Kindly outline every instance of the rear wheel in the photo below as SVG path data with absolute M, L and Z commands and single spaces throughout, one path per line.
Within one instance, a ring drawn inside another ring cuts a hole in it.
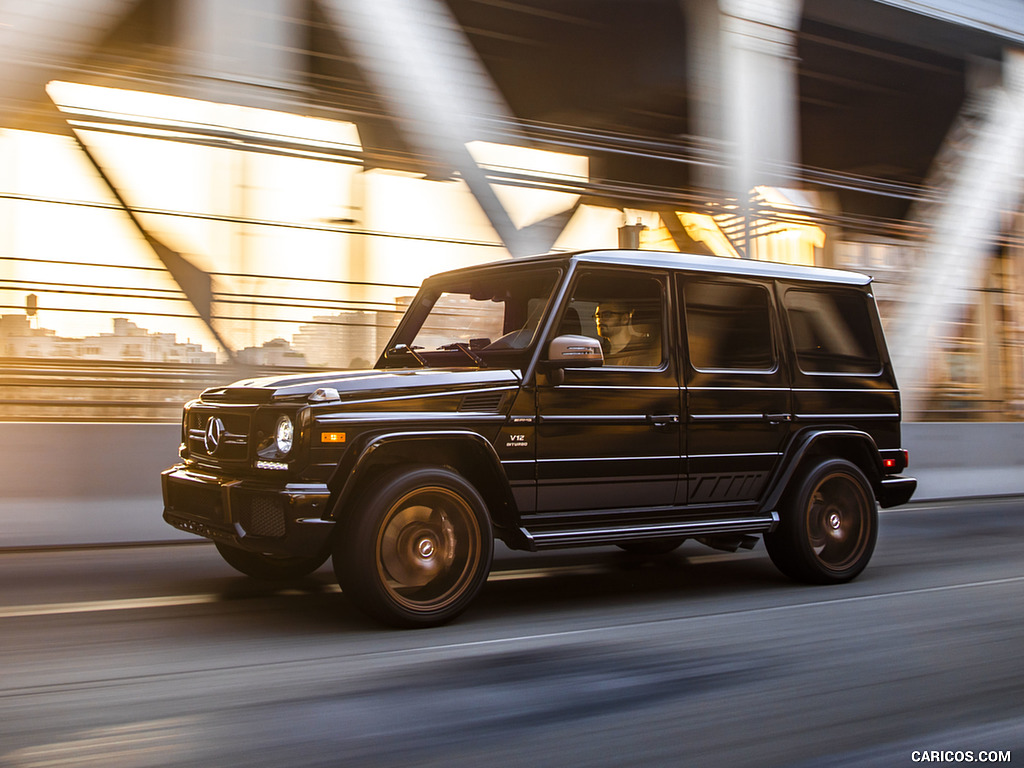
M 493 555 L 493 533 L 485 505 L 477 490 L 456 472 L 435 468 L 420 468 L 387 474 L 359 499 L 336 541 L 333 559 L 335 573 L 342 589 L 363 611 L 388 624 L 406 627 L 436 626 L 451 620 L 467 607 L 487 579 Z
M 767 551 L 773 562 L 783 573 L 799 581 L 823 584 L 849 581 L 861 573 L 871 558 L 877 538 L 877 506 L 867 479 L 859 468 L 846 460 L 834 459 L 818 464 L 805 473 L 784 502 L 778 529 L 764 536 Z
M 255 578 L 270 581 L 284 581 L 303 577 L 313 572 L 326 562 L 329 552 L 325 552 L 314 556 L 281 556 L 264 553 L 257 553 L 244 550 L 215 541 L 215 546 L 222 557 L 229 565 L 242 573 Z

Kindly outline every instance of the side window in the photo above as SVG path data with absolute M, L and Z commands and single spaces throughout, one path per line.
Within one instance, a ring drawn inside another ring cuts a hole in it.
M 700 371 L 735 371 L 766 372 L 775 368 L 772 339 L 772 315 L 770 297 L 766 288 L 757 284 L 699 279 L 691 279 L 684 284 L 684 302 L 685 322 L 691 366 Z
M 806 373 L 877 373 L 882 369 L 868 306 L 868 297 L 858 291 L 814 291 L 791 289 L 785 293 L 784 303 L 794 342 L 798 365 Z
M 655 278 L 626 273 L 590 272 L 581 275 L 574 288 L 572 297 L 561 319 L 557 334 L 575 334 L 589 336 L 601 342 L 605 357 L 605 366 L 630 367 L 660 367 L 664 358 L 664 322 L 662 281 Z

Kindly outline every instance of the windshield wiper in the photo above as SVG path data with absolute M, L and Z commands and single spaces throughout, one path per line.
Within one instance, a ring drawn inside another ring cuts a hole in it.
M 385 357 L 388 358 L 396 354 L 409 354 L 424 368 L 428 367 L 428 363 L 422 356 L 418 354 L 416 350 L 423 348 L 408 345 L 403 343 L 399 343 L 386 350 Z
M 459 350 L 469 357 L 479 368 L 487 368 L 488 366 L 486 362 L 479 356 L 464 342 L 456 342 L 439 347 L 440 350 L 449 351 L 455 349 Z

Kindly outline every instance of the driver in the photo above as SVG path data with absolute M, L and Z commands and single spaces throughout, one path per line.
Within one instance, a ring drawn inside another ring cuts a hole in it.
M 608 364 L 621 366 L 640 365 L 648 366 L 657 364 L 655 342 L 649 328 L 634 321 L 635 310 L 621 299 L 602 300 L 595 313 L 596 324 L 605 352 L 605 359 Z

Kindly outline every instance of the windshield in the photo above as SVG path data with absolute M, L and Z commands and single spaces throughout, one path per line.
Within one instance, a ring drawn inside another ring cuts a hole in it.
M 480 274 L 452 279 L 451 283 L 429 282 L 408 312 L 409 320 L 386 353 L 387 367 L 432 366 L 520 367 L 525 365 L 561 270 L 551 268 L 528 271 L 517 269 L 490 270 Z

